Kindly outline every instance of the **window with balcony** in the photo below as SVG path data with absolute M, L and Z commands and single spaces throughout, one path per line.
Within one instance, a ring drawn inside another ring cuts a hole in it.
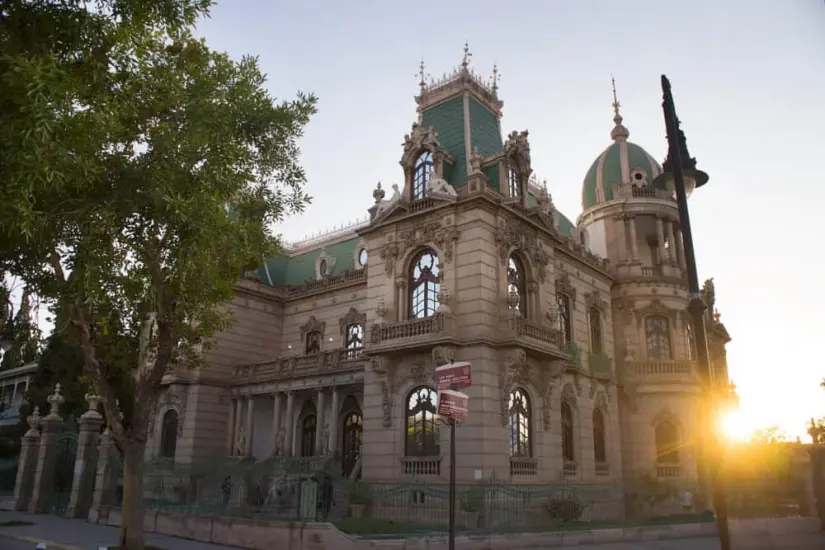
M 363 324 L 357 323 L 346 326 L 346 339 L 345 344 L 348 358 L 354 358 L 360 355 L 364 344 L 364 328 Z
M 315 354 L 320 353 L 321 349 L 321 331 L 311 331 L 306 334 L 305 353 L 307 355 Z
M 589 310 L 589 328 L 591 344 L 591 350 L 593 354 L 600 354 L 604 351 L 603 340 L 603 336 L 601 312 L 597 307 L 591 307 Z
M 603 412 L 599 407 L 593 410 L 593 429 L 594 451 L 594 457 L 597 464 L 603 464 L 607 462 L 606 433 L 606 427 L 605 416 Z
M 666 361 L 672 359 L 672 350 L 670 332 L 670 319 L 664 315 L 650 315 L 645 318 L 645 326 L 647 357 L 650 360 L 659 360 Z
M 563 461 L 570 462 L 575 461 L 575 448 L 574 425 L 574 418 L 572 408 L 568 402 L 562 402 L 561 407 L 562 448 Z
M 571 321 L 571 307 L 569 297 L 565 294 L 560 292 L 556 294 L 556 298 L 558 313 L 558 327 L 562 334 L 562 341 L 566 344 L 572 342 Z
M 514 254 L 509 257 L 507 274 L 508 290 L 508 306 L 510 310 L 516 312 L 522 317 L 527 318 L 527 304 L 526 279 L 523 261 L 516 255 Z M 509 299 L 512 295 L 513 299 Z
M 406 402 L 405 449 L 406 457 L 440 457 L 439 429 L 437 411 L 437 394 L 434 389 L 426 386 L 421 386 L 412 390 L 408 395 Z
M 426 195 L 426 189 L 431 177 L 431 173 L 434 168 L 433 156 L 431 152 L 425 151 L 419 156 L 414 165 L 412 176 L 412 200 L 423 199 Z
M 655 425 L 655 441 L 657 457 L 657 463 L 668 465 L 677 465 L 680 461 L 678 429 L 672 422 L 666 421 L 661 421 Z
M 434 315 L 438 306 L 438 294 L 440 287 L 438 276 L 439 272 L 438 257 L 433 250 L 427 249 L 418 254 L 412 263 L 410 271 L 410 297 L 409 310 L 411 319 L 425 318 Z
M 530 402 L 529 397 L 523 389 L 517 388 L 510 393 L 509 404 L 509 429 L 510 456 L 522 458 L 532 457 L 531 427 L 532 423 Z
M 174 459 L 176 452 L 176 447 L 178 435 L 179 421 L 178 414 L 174 409 L 170 409 L 163 415 L 160 443 L 160 456 Z

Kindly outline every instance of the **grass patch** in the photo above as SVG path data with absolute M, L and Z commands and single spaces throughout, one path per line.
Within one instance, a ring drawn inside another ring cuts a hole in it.
M 0 527 L 14 527 L 31 526 L 36 525 L 32 522 L 24 521 L 0 521 Z

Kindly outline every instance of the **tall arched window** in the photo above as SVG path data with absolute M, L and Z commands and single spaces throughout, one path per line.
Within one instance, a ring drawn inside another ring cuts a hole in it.
M 363 437 L 363 418 L 361 413 L 357 411 L 351 411 L 345 417 L 343 423 L 342 473 L 348 477 L 353 471 L 360 456 L 361 448 Z
M 164 415 L 162 421 L 160 456 L 168 458 L 174 458 L 176 453 L 176 448 L 178 433 L 178 413 L 173 409 L 169 409 Z
M 570 343 L 572 340 L 571 327 L 571 316 L 570 299 L 565 293 L 557 293 L 556 297 L 558 312 L 558 317 L 559 329 L 562 333 L 563 341 L 565 343 Z
M 409 392 L 406 404 L 406 420 L 405 455 L 412 457 L 440 456 L 440 449 L 437 410 L 437 393 L 431 387 L 421 386 Z
M 680 459 L 679 452 L 679 441 L 677 428 L 672 422 L 663 421 L 655 425 L 655 439 L 657 458 L 657 463 L 668 464 L 678 464 Z
M 596 408 L 593 412 L 593 429 L 594 451 L 595 463 L 607 463 L 606 437 L 606 427 L 604 414 L 600 408 Z
M 561 407 L 562 446 L 563 461 L 575 461 L 575 456 L 574 420 L 571 406 L 566 402 L 562 402 Z
M 524 390 L 517 388 L 512 391 L 509 399 L 510 455 L 514 457 L 532 457 L 531 429 L 531 410 L 529 398 Z
M 433 250 L 427 249 L 417 255 L 412 263 L 410 273 L 410 318 L 414 319 L 430 317 L 434 314 L 438 306 L 438 294 L 440 287 L 438 280 L 439 270 L 438 257 Z
M 426 189 L 431 176 L 431 172 L 434 168 L 433 157 L 432 153 L 425 151 L 417 158 L 414 167 L 412 177 L 412 200 L 423 199 L 426 195 Z
M 509 193 L 510 197 L 515 198 L 521 198 L 521 187 L 519 173 L 518 169 L 512 163 L 508 167 L 508 185 Z
M 601 311 L 595 307 L 591 307 L 589 310 L 589 324 L 591 344 L 591 351 L 595 354 L 600 354 L 603 350 L 603 335 L 602 328 Z
M 316 415 L 312 414 L 305 417 L 302 423 L 301 442 L 301 456 L 308 457 L 315 455 L 315 441 L 317 426 L 317 419 Z
M 515 255 L 511 255 L 508 262 L 508 269 L 507 273 L 508 283 L 508 305 L 510 309 L 517 312 L 522 317 L 527 318 L 526 280 L 523 264 L 519 258 Z M 509 295 L 518 296 L 518 302 L 511 306 L 509 300 Z
M 672 360 L 672 350 L 670 332 L 669 318 L 664 315 L 650 315 L 645 318 L 645 326 L 647 350 L 647 358 L 650 360 Z

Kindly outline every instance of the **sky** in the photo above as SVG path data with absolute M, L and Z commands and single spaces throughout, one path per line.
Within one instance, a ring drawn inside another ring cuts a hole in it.
M 718 308 L 733 340 L 728 347 L 729 368 L 740 395 L 740 410 L 752 426 L 778 424 L 791 435 L 803 435 L 807 418 L 825 414 L 825 393 L 817 385 L 825 375 L 825 359 L 812 345 L 820 341 L 818 322 L 825 308 L 822 232 L 825 144 L 825 5 L 822 0 L 600 1 L 594 0 L 403 2 L 383 0 L 346 2 L 316 1 L 221 0 L 199 29 L 213 48 L 227 51 L 233 56 L 258 55 L 272 95 L 289 100 L 299 89 L 319 96 L 319 112 L 309 124 L 301 149 L 313 202 L 303 215 L 286 220 L 279 229 L 288 241 L 365 216 L 376 182 L 404 183 L 399 163 L 403 138 L 415 118 L 418 64 L 423 58 L 427 72 L 437 77 L 459 65 L 465 41 L 469 42 L 473 66 L 478 73 L 491 74 L 494 62 L 501 72 L 500 95 L 504 102 L 502 132 L 529 129 L 533 168 L 546 181 L 556 206 L 573 220 L 580 212 L 581 181 L 590 165 L 610 142 L 613 74 L 630 139 L 662 161 L 666 152 L 661 105 L 660 74 L 669 76 L 691 154 L 710 176 L 710 183 L 695 193 L 690 202 L 700 279 L 714 277 Z
M 311 120 L 301 144 L 312 202 L 303 215 L 286 220 L 278 229 L 289 241 L 366 216 L 376 182 L 404 183 L 400 163 L 402 141 L 415 117 L 418 65 L 423 58 L 428 73 L 437 77 L 460 64 L 465 41 L 469 42 L 474 70 L 487 75 L 497 63 L 501 76 L 499 95 L 504 102 L 502 132 L 529 129 L 533 169 L 546 181 L 555 205 L 574 221 L 580 212 L 581 183 L 588 168 L 609 143 L 612 124 L 611 74 L 615 79 L 629 138 L 662 161 L 666 152 L 661 103 L 660 74 L 668 75 L 691 154 L 711 181 L 691 197 L 690 206 L 700 279 L 714 277 L 718 308 L 733 340 L 728 347 L 729 369 L 739 393 L 742 416 L 753 426 L 777 424 L 791 435 L 803 435 L 807 418 L 825 415 L 825 393 L 817 386 L 825 374 L 825 359 L 813 346 L 820 338 L 818 323 L 825 307 L 822 231 L 825 155 L 825 7 L 823 0 L 738 0 L 608 1 L 593 0 L 402 2 L 386 0 L 322 1 L 220 0 L 198 30 L 212 47 L 235 56 L 257 55 L 273 96 L 291 100 L 299 89 L 319 96 L 319 113 Z

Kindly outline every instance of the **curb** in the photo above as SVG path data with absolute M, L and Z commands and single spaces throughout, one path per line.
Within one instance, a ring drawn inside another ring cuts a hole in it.
M 75 546 L 63 544 L 51 541 L 43 540 L 36 538 L 18 535 L 0 530 L 0 537 L 3 537 L 31 543 L 35 545 L 42 543 L 46 544 L 47 550 L 55 549 L 58 550 L 83 550 L 80 548 Z

